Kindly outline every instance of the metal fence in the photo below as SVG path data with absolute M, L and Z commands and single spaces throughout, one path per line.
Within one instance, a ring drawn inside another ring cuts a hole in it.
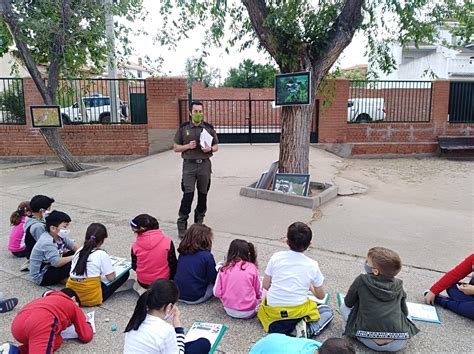
M 366 80 L 351 80 L 349 84 L 349 96 L 347 118 L 348 123 L 370 123 L 403 122 L 430 122 L 431 118 L 432 88 L 432 81 L 388 81 Z
M 0 78 L 0 124 L 5 125 L 22 125 L 26 124 L 24 95 L 23 82 L 22 78 Z
M 448 119 L 450 123 L 474 123 L 474 82 L 450 82 L 450 86 L 448 115 Z
M 146 89 L 145 80 L 133 79 L 73 79 L 60 79 L 57 92 L 57 101 L 61 108 L 62 120 L 66 124 L 147 124 Z M 113 109 L 114 105 L 117 109 Z
M 213 125 L 221 143 L 274 143 L 280 141 L 281 123 L 281 107 L 275 107 L 273 99 L 252 99 L 250 93 L 248 99 L 195 99 L 203 103 L 203 110 L 204 116 L 207 122 Z M 179 124 L 189 121 L 188 100 L 179 99 Z M 311 136 L 311 142 L 316 142 L 317 137 L 316 128 L 317 130 L 316 120 L 313 121 Z M 318 113 L 317 106 L 315 109 L 315 119 Z

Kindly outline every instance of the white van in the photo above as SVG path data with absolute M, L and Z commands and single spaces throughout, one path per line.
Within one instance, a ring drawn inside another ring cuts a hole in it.
M 384 98 L 353 98 L 348 100 L 348 116 L 347 121 L 351 123 L 364 123 L 377 122 L 384 121 L 386 112 L 384 105 Z
M 110 97 L 96 94 L 89 97 L 83 97 L 82 100 L 84 105 L 86 117 L 82 117 L 81 111 L 77 102 L 74 102 L 73 105 L 61 109 L 63 121 L 74 123 L 80 122 L 85 123 L 93 122 L 104 123 L 111 123 L 110 110 Z M 128 115 L 126 103 L 120 102 L 120 121 L 125 123 Z

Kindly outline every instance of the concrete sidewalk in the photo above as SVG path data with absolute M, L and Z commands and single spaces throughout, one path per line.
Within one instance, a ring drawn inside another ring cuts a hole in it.
M 336 308 L 336 291 L 345 291 L 360 271 L 368 248 L 378 245 L 390 246 L 399 252 L 405 265 L 400 276 L 404 281 L 410 301 L 421 302 L 421 292 L 441 276 L 439 272 L 448 270 L 473 250 L 473 163 L 432 159 L 360 160 L 344 160 L 312 147 L 310 157 L 312 180 L 329 182 L 342 178 L 369 186 L 367 194 L 339 197 L 314 212 L 309 209 L 238 196 L 240 187 L 251 183 L 278 158 L 278 147 L 274 145 L 248 146 L 226 145 L 213 158 L 213 176 L 206 223 L 215 230 L 215 243 L 212 249 L 217 261 L 223 259 L 231 239 L 244 238 L 257 244 L 261 274 L 271 254 L 286 247 L 281 241 L 289 224 L 298 220 L 311 223 L 314 234 L 313 246 L 308 253 L 318 261 L 326 278 L 326 287 L 331 294 L 330 306 Z M 146 212 L 157 217 L 163 230 L 178 244 L 175 225 L 181 194 L 180 187 L 181 158 L 171 151 L 130 162 L 107 163 L 108 170 L 74 180 L 49 178 L 42 174 L 47 165 L 0 170 L 1 236 L 5 245 L 9 234 L 8 217 L 21 200 L 28 200 L 35 194 L 51 195 L 58 201 L 53 206 L 72 215 L 72 236 L 80 242 L 89 223 L 96 221 L 104 223 L 108 227 L 110 236 L 105 246 L 109 253 L 128 258 L 133 237 L 128 226 L 131 218 L 140 213 Z M 137 297 L 133 292 L 115 295 L 96 310 L 97 333 L 92 343 L 84 346 L 72 341 L 65 344 L 61 351 L 120 352 L 123 347 L 123 330 L 133 310 Z M 408 346 L 409 352 L 469 352 L 472 348 L 473 322 L 440 309 L 441 326 L 416 322 L 421 331 Z M 180 305 L 184 324 L 188 328 L 194 319 L 225 323 L 230 327 L 218 349 L 227 352 L 244 352 L 264 334 L 258 320 L 238 321 L 227 316 L 218 300 L 214 299 L 208 303 L 196 306 Z M 2 246 L 0 253 L 0 292 L 21 298 L 17 309 L 0 317 L 0 341 L 12 340 L 8 326 L 20 307 L 40 295 L 45 290 L 34 285 L 18 269 L 23 260 L 15 259 Z M 336 314 L 334 321 L 319 340 L 342 334 L 341 316 Z M 111 324 L 118 324 L 118 332 L 110 331 Z

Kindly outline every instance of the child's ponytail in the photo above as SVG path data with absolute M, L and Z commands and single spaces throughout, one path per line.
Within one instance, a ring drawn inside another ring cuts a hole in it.
M 137 330 L 146 317 L 148 306 L 147 307 L 149 292 L 150 294 L 150 288 L 140 296 L 138 300 L 132 316 L 128 323 L 124 332 L 128 332 L 132 330 Z
M 29 202 L 27 201 L 23 201 L 25 202 L 21 202 L 17 209 L 11 214 L 10 218 L 10 222 L 11 226 L 15 226 L 20 224 L 22 218 L 29 210 L 30 212 Z
M 87 264 L 88 258 L 92 251 L 102 244 L 104 240 L 108 236 L 106 227 L 102 224 L 98 223 L 93 223 L 86 229 L 86 235 L 83 247 L 79 253 L 79 257 L 75 267 L 73 271 L 76 275 L 83 275 L 87 276 Z
M 179 291 L 176 285 L 173 281 L 166 279 L 159 279 L 152 283 L 148 290 L 139 297 L 133 314 L 126 327 L 125 332 L 128 332 L 132 330 L 137 330 L 146 317 L 148 310 L 160 310 L 169 304 L 174 304 L 178 301 L 179 295 Z
M 235 239 L 230 244 L 226 259 L 226 263 L 221 267 L 220 271 L 224 271 L 229 268 L 233 267 L 238 262 L 242 261 L 241 268 L 243 271 L 246 262 L 255 264 L 257 267 L 257 256 L 255 246 L 251 243 L 241 239 Z

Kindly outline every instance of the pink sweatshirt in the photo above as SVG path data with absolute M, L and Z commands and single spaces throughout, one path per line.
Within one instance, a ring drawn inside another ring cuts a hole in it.
M 27 247 L 23 245 L 23 248 L 21 245 L 24 233 L 23 226 L 24 225 L 26 220 L 26 216 L 23 216 L 19 224 L 13 226 L 9 236 L 8 251 L 13 252 L 18 252 L 22 251 Z
M 232 267 L 218 272 L 218 275 L 214 289 L 214 295 L 222 300 L 222 302 L 225 308 L 241 311 L 248 311 L 256 308 L 258 301 L 262 296 L 258 270 L 255 264 L 241 261 L 240 261 Z

